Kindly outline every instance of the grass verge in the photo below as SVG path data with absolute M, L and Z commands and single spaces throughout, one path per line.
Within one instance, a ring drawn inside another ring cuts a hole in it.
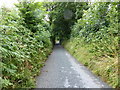
M 104 82 L 108 83 L 111 87 L 116 88 L 120 88 L 118 77 L 118 56 L 112 57 L 108 56 L 107 54 L 105 55 L 102 54 L 102 52 L 91 52 L 91 51 L 93 47 L 90 45 L 88 45 L 84 44 L 82 40 L 73 38 L 73 39 L 68 40 L 70 41 L 65 42 L 63 46 L 74 56 L 77 60 L 86 66 L 95 74 L 101 78 Z

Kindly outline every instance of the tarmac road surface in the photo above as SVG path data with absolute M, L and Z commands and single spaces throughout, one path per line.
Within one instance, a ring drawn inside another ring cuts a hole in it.
M 41 74 L 36 79 L 36 88 L 112 88 L 106 84 L 93 74 L 92 74 L 90 70 L 89 70 L 84 66 L 81 64 L 70 55 L 61 45 L 55 45 L 55 46 L 52 53 L 51 54 L 46 62 L 46 63 L 42 70 L 41 69 Z

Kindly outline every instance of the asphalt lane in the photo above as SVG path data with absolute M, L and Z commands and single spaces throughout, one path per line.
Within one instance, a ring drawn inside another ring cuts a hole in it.
M 46 64 L 45 65 L 41 71 L 41 72 L 40 76 L 36 77 L 36 88 L 110 88 L 107 84 L 102 81 L 88 70 L 86 67 L 81 64 L 76 60 L 60 45 L 56 45 L 53 50 L 53 51 L 46 62 Z

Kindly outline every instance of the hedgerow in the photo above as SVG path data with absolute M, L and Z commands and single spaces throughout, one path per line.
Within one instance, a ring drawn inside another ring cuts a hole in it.
M 40 68 L 44 66 L 44 63 L 51 51 L 52 45 L 50 41 L 50 30 L 49 25 L 44 19 L 43 15 L 36 14 L 40 17 L 38 17 L 34 15 L 32 20 L 31 23 L 26 23 L 25 20 L 28 20 L 22 15 L 26 15 L 26 13 L 29 13 L 29 15 L 33 14 L 33 11 L 38 10 L 39 10 L 43 11 L 37 7 L 35 7 L 36 5 L 35 3 L 32 3 L 32 7 L 36 8 L 32 11 L 29 10 L 24 13 L 23 12 L 21 16 L 21 11 L 18 9 L 21 9 L 22 11 L 22 8 L 8 9 L 9 8 L 2 7 L 0 11 L 1 15 L 0 16 L 1 20 L 0 31 L 0 41 L 1 39 L 0 46 L 0 52 L 1 54 L 0 59 L 1 57 L 0 67 L 2 67 L 0 70 L 1 72 L 0 83 L 2 87 L 1 86 L 2 89 L 11 88 L 31 88 L 35 87 L 35 76 L 39 74 L 40 72 Z M 32 25 L 31 28 L 27 27 L 27 25 L 31 25 L 30 24 Z M 40 22 L 36 21 L 35 23 L 36 18 L 40 20 Z M 27 3 L 28 6 L 30 7 L 31 3 Z M 21 2 L 19 5 L 20 5 L 23 3 Z M 36 30 L 34 33 L 33 30 Z M 29 9 L 31 8 L 27 8 L 28 10 Z M 26 9 L 26 8 L 23 8 L 24 9 Z
M 56 38 L 59 38 L 60 41 L 70 53 L 76 57 L 76 58 L 90 69 L 97 75 L 101 77 L 103 81 L 107 82 L 110 86 L 115 87 L 119 87 L 118 74 L 118 53 L 119 49 L 118 44 L 118 28 L 119 24 L 118 13 L 118 8 L 119 4 L 116 2 L 111 2 L 91 3 L 81 2 L 83 3 L 63 2 L 47 3 L 33 2 L 33 0 L 20 0 L 14 9 L 9 9 L 4 7 L 0 8 L 0 22 L 1 20 L 0 29 L 0 55 L 1 60 L 0 65 L 2 67 L 0 70 L 1 74 L 0 81 L 0 85 L 2 89 L 13 88 L 31 88 L 35 87 L 35 76 L 40 72 L 40 68 L 44 65 L 45 60 L 51 51 L 52 46 L 55 42 Z M 46 22 L 45 17 L 47 14 L 50 20 Z
M 116 2 L 111 2 L 113 3 L 108 2 L 104 2 L 98 3 L 99 2 L 95 3 L 89 4 L 89 8 L 88 10 L 84 10 L 84 13 L 81 19 L 80 18 L 72 28 L 71 26 L 72 31 L 71 35 L 71 39 L 64 43 L 67 50 L 71 52 L 71 54 L 75 56 L 76 58 L 90 69 L 97 75 L 101 77 L 103 81 L 104 81 L 111 85 L 109 86 L 116 87 L 120 87 L 119 85 L 118 76 L 118 52 L 119 48 L 118 43 L 118 28 L 119 24 L 118 13 L 118 8 L 119 4 Z

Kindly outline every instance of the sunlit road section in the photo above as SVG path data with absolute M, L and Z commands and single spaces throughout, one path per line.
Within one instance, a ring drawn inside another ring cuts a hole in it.
M 46 63 L 42 70 L 40 74 L 41 75 L 36 78 L 36 88 L 110 88 L 107 84 L 102 81 L 97 77 L 91 73 L 91 71 L 86 68 L 86 67 L 81 64 L 70 55 L 61 45 L 56 45 L 53 50 L 53 51 L 46 62 Z

